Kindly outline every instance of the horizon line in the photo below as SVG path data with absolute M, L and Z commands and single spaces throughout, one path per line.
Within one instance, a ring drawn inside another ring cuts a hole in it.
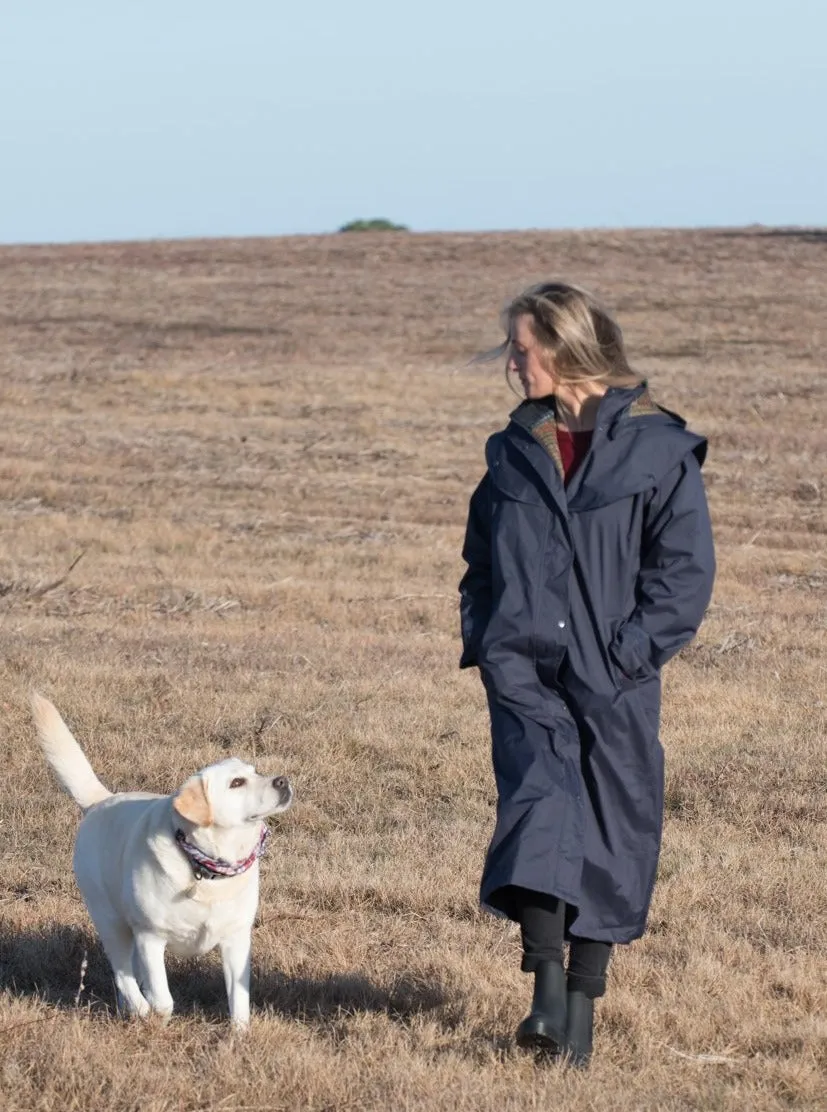
M 93 247 L 164 244 L 191 244 L 197 242 L 224 242 L 373 237 L 456 237 L 515 236 L 536 234 L 565 235 L 587 234 L 712 232 L 717 233 L 757 233 L 787 235 L 813 234 L 827 238 L 827 225 L 801 224 L 770 224 L 755 221 L 744 224 L 630 225 L 590 225 L 563 227 L 545 226 L 511 227 L 478 229 L 424 229 L 406 228 L 367 230 L 332 230 L 312 232 L 219 234 L 153 235 L 131 237 L 111 237 L 83 239 L 0 240 L 0 249 L 28 248 Z

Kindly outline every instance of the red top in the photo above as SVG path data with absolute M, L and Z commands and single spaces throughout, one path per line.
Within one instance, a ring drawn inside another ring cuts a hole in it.
M 558 426 L 556 431 L 557 435 L 557 441 L 561 456 L 564 472 L 564 483 L 567 484 L 588 452 L 592 438 L 593 430 L 571 431 L 563 427 Z

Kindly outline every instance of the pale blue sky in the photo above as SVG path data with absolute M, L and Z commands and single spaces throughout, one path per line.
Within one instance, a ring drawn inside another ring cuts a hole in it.
M 508 4 L 479 0 L 415 0 L 402 6 L 376 0 L 269 0 L 0 0 L 0 243 L 309 233 L 333 230 L 351 218 L 384 216 L 423 230 L 763 224 L 827 224 L 827 61 L 827 4 L 820 0 L 582 0 L 529 0 Z

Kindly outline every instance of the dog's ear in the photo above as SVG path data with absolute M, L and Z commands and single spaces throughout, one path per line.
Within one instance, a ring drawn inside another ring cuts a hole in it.
M 173 798 L 172 805 L 178 814 L 188 821 L 198 826 L 211 826 L 213 821 L 213 814 L 204 779 L 200 774 L 195 774 L 186 781 Z

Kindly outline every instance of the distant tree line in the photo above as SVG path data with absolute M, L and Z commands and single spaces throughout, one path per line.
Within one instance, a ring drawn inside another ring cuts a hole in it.
M 405 225 L 396 223 L 383 218 L 374 218 L 372 219 L 359 219 L 348 222 L 339 228 L 339 232 L 364 232 L 383 231 L 406 232 L 410 229 Z

